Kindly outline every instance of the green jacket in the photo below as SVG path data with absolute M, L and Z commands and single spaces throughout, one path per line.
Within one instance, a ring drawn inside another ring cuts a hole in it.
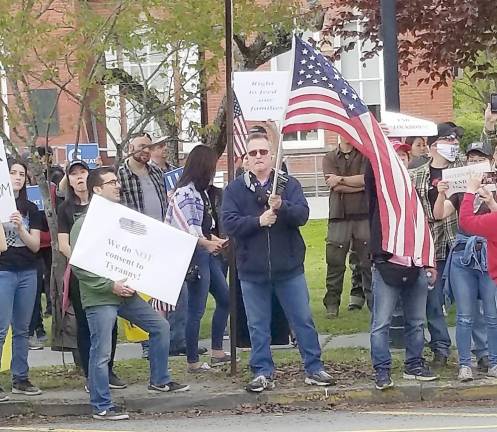
M 112 292 L 114 281 L 99 276 L 74 266 L 72 266 L 72 271 L 79 281 L 79 286 L 82 305 L 84 309 L 94 306 L 111 305 L 120 305 L 123 299 Z M 73 250 L 77 241 L 85 216 L 81 216 L 74 224 L 71 230 L 70 237 L 70 245 Z

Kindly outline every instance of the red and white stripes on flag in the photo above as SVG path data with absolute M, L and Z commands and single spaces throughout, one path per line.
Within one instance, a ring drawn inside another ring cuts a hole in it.
M 235 158 L 240 158 L 244 156 L 247 152 L 246 145 L 246 140 L 248 133 L 242 111 L 239 103 L 235 93 L 233 91 L 234 97 L 234 114 L 233 118 L 234 122 L 233 133 L 233 141 Z
M 293 47 L 293 58 L 292 81 L 287 110 L 283 124 L 282 133 L 287 133 L 321 128 L 336 132 L 344 138 L 370 160 L 374 172 L 378 197 L 384 250 L 400 257 L 411 257 L 416 265 L 434 266 L 434 245 L 424 212 L 407 170 L 366 105 L 359 97 L 356 92 L 327 59 L 310 45 L 295 36 Z

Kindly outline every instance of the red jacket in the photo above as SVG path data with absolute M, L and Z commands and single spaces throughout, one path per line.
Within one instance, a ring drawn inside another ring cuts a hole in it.
M 462 230 L 470 233 L 476 235 L 483 237 L 487 239 L 488 253 L 488 272 L 492 279 L 497 283 L 497 232 L 496 228 L 497 224 L 497 212 L 494 212 L 482 215 L 476 215 L 473 213 L 474 209 L 474 194 L 470 193 L 466 193 L 462 202 L 459 213 L 459 224 Z

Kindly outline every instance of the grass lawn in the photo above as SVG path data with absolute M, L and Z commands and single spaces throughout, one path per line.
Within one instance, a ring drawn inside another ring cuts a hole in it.
M 326 265 L 325 256 L 325 240 L 327 232 L 327 220 L 311 220 L 301 230 L 307 246 L 307 252 L 305 265 L 306 271 L 306 276 L 309 288 L 311 301 L 311 306 L 315 322 L 319 332 L 332 335 L 345 334 L 368 331 L 369 325 L 369 313 L 366 307 L 361 311 L 357 311 L 351 312 L 347 311 L 349 293 L 351 288 L 350 279 L 350 272 L 347 270 L 344 283 L 344 287 L 339 318 L 334 320 L 328 320 L 325 316 L 325 309 L 322 302 L 325 292 Z M 201 328 L 201 338 L 208 338 L 210 334 L 210 325 L 214 304 L 213 300 L 210 296 L 206 312 L 202 321 Z

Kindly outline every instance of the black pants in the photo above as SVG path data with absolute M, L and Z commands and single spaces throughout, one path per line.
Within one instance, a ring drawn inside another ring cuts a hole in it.
M 45 333 L 44 329 L 41 302 L 41 296 L 44 291 L 46 295 L 47 311 L 51 311 L 50 280 L 51 274 L 52 256 L 51 247 L 40 249 L 37 255 L 37 290 L 34 308 L 29 328 L 29 335 L 33 336 L 35 332 L 39 335 Z
M 90 338 L 90 332 L 86 315 L 82 306 L 79 287 L 79 282 L 75 275 L 71 273 L 69 291 L 69 295 L 74 311 L 77 324 L 77 344 L 82 368 L 86 377 L 88 377 L 89 358 L 91 345 Z M 112 335 L 112 345 L 111 358 L 109 362 L 109 371 L 112 371 L 117 341 L 117 320 Z

